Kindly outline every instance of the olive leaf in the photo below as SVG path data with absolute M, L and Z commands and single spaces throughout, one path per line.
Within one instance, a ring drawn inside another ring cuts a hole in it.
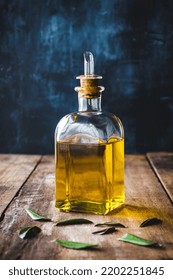
M 118 240 L 134 244 L 136 245 L 149 247 L 150 246 L 158 247 L 162 247 L 162 245 L 156 242 L 154 242 L 150 240 L 144 239 L 132 234 L 126 233 L 128 234 L 126 234 L 120 238 L 118 238 Z
M 110 234 L 116 231 L 117 231 L 114 227 L 110 227 L 110 228 L 103 229 L 98 231 L 92 232 L 94 234 L 98 234 L 102 235 L 106 234 Z
M 92 221 L 85 219 L 81 218 L 78 218 L 74 219 L 64 220 L 56 223 L 55 225 L 58 226 L 70 225 L 79 224 L 86 224 L 93 223 Z
M 120 223 L 114 222 L 104 222 L 106 223 L 101 223 L 94 225 L 97 226 L 112 226 L 117 227 L 126 228 L 126 226 Z
M 71 249 L 81 250 L 82 249 L 87 249 L 94 248 L 98 245 L 96 244 L 92 244 L 77 242 L 70 241 L 66 240 L 61 240 L 57 239 L 52 241 L 62 246 L 63 247 Z
M 30 238 L 31 238 L 38 234 L 41 230 L 39 227 L 35 226 L 30 227 L 28 226 L 29 227 L 24 227 L 20 230 L 18 235 L 21 239 Z
M 154 225 L 162 223 L 163 222 L 159 219 L 155 217 L 151 218 L 150 218 L 144 221 L 140 224 L 140 227 L 144 227 L 152 225 Z
M 26 211 L 29 216 L 34 220 L 40 221 L 38 220 L 43 221 L 51 221 L 51 219 L 43 216 L 35 212 L 29 208 L 27 209 L 25 208 Z

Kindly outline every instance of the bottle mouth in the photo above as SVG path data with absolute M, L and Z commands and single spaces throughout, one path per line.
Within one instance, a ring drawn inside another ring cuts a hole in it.
M 75 91 L 82 95 L 83 97 L 90 98 L 95 98 L 99 97 L 102 91 L 104 91 L 104 87 L 99 85 L 99 80 L 102 79 L 102 76 L 101 76 L 94 74 L 94 58 L 92 53 L 87 51 L 87 52 L 84 53 L 84 75 L 77 76 L 76 79 L 80 79 L 80 85 L 79 87 L 75 87 Z
M 80 85 L 79 87 L 75 87 L 75 91 L 79 93 L 82 97 L 89 98 L 95 98 L 99 97 L 104 90 L 104 88 L 103 86 L 99 86 L 98 83 L 99 79 L 103 78 L 101 76 L 89 77 L 88 75 L 86 79 L 86 76 L 82 75 L 83 76 L 76 77 L 80 79 Z

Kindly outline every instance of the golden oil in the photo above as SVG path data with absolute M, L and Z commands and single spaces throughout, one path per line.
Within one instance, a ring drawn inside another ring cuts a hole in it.
M 56 202 L 56 207 L 60 210 L 68 212 L 73 211 L 100 214 L 106 214 L 120 207 L 124 202 L 124 133 L 123 126 L 119 118 L 113 114 L 101 111 L 101 98 L 104 87 L 99 85 L 99 82 L 102 77 L 98 75 L 94 74 L 94 59 L 91 52 L 84 53 L 84 74 L 77 77 L 80 81 L 80 86 L 74 87 L 78 94 L 78 111 L 69 114 L 63 117 L 57 124 L 55 132 L 55 152 Z
M 82 143 L 76 142 L 76 137 L 72 137 L 69 139 L 56 142 L 55 160 L 56 190 L 56 207 L 60 210 L 68 212 L 70 211 L 84 212 L 98 214 L 106 214 L 119 207 L 124 203 L 124 139 L 117 137 L 111 137 L 108 141 L 98 140 L 93 143 Z

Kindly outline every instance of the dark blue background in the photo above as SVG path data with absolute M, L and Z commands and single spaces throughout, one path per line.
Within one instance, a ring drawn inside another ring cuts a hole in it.
M 54 130 L 57 123 L 62 116 L 77 109 L 77 95 L 73 89 L 79 82 L 74 78 L 83 72 L 83 60 L 82 53 L 87 50 L 92 51 L 95 56 L 96 72 L 104 77 L 102 83 L 106 89 L 103 98 L 102 106 L 104 110 L 109 111 L 119 116 L 124 125 L 125 131 L 126 153 L 142 153 L 147 151 L 166 150 L 173 150 L 173 0 L 150 0 L 146 1 L 132 0 L 46 0 L 0 0 L 0 152 L 19 153 L 53 153 L 54 147 Z

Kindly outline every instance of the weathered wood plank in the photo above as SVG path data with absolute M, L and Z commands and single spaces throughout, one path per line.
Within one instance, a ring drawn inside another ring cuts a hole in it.
M 144 155 L 138 156 L 128 155 L 126 159 L 126 203 L 124 208 L 120 211 L 107 216 L 101 216 L 78 213 L 67 213 L 59 212 L 54 206 L 54 158 L 51 156 L 45 156 L 24 185 L 18 195 L 13 201 L 5 213 L 4 219 L 1 223 L 0 259 L 173 259 L 173 234 L 172 230 L 173 218 L 173 207 L 171 203 L 150 167 Z M 24 207 L 29 207 L 41 214 L 51 217 L 55 221 L 79 217 L 91 219 L 94 224 L 78 225 L 59 227 L 54 226 L 53 222 L 40 222 L 32 221 L 25 211 Z M 137 246 L 119 241 L 116 239 L 126 233 L 130 233 L 135 234 L 141 237 L 151 239 L 164 244 L 164 249 L 147 248 Z M 123 228 L 112 234 L 100 236 L 91 234 L 97 229 L 93 226 L 96 223 L 113 220 L 125 224 L 129 228 Z M 82 242 L 98 244 L 98 250 L 88 250 L 78 251 L 63 248 L 51 241 L 55 239 L 63 239 Z M 28 240 L 21 240 L 17 235 L 18 231 L 22 226 L 38 225 L 42 230 L 41 233 L 32 239 Z M 140 223 L 145 219 L 152 216 L 158 217 L 163 220 L 163 224 L 142 228 L 139 227 Z
M 34 169 L 41 157 L 40 156 L 32 155 L 18 155 L 0 154 L 0 218 L 6 208 L 23 184 Z
M 153 169 L 164 188 L 169 197 L 173 204 L 173 153 L 159 152 L 161 153 L 149 153 L 148 152 L 147 157 Z

